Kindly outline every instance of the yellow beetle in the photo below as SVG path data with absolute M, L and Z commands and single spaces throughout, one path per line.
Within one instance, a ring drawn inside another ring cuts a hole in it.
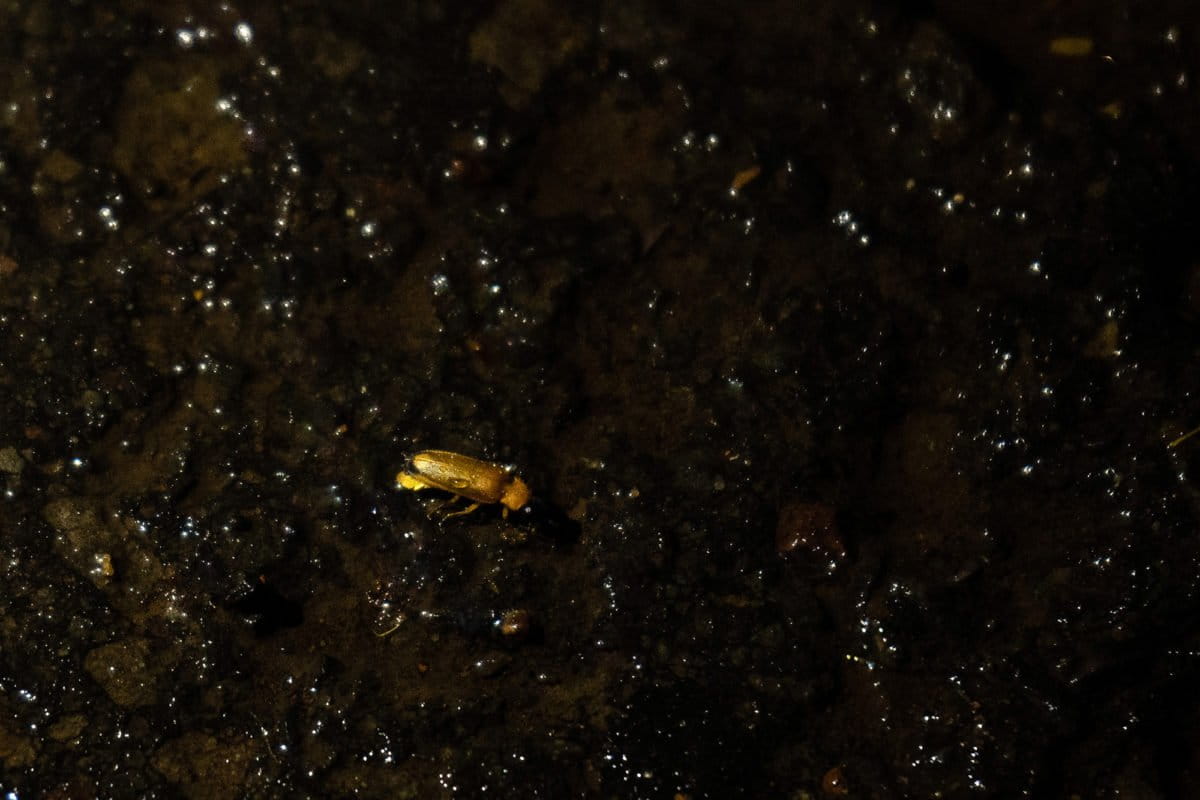
M 457 453 L 439 450 L 427 450 L 415 454 L 408 461 L 405 468 L 396 475 L 397 488 L 415 491 L 430 489 L 442 490 L 473 501 L 466 509 L 445 515 L 447 518 L 471 513 L 482 504 L 501 504 L 504 518 L 510 511 L 518 511 L 527 505 L 531 498 L 531 492 L 527 484 L 514 474 L 510 468 Z

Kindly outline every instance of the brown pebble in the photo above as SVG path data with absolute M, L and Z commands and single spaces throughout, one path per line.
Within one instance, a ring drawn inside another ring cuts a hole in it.
M 835 508 L 822 503 L 786 503 L 779 512 L 776 530 L 776 549 L 781 554 L 804 553 L 832 565 L 846 557 L 846 551 L 838 530 Z
M 848 789 L 844 775 L 840 766 L 835 766 L 827 771 L 822 778 L 821 785 L 821 789 L 824 794 L 832 796 L 843 796 L 848 794 Z
M 526 609 L 509 609 L 502 614 L 500 620 L 500 630 L 502 635 L 514 637 L 527 635 L 531 627 L 531 617 Z

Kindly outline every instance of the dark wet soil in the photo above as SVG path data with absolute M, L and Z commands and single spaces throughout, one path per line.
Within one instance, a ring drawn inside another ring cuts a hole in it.
M 0 5 L 0 777 L 5 798 L 476 797 L 728 798 L 1183 797 L 1200 795 L 1200 434 L 1200 275 L 1195 220 L 1200 154 L 1196 90 L 1200 28 L 1188 2 L 1134 3 L 557 3 L 544 0 L 235 4 L 17 1 Z M 444 448 L 514 467 L 536 499 L 506 518 L 495 505 L 446 519 L 443 495 L 395 488 L 409 454 Z

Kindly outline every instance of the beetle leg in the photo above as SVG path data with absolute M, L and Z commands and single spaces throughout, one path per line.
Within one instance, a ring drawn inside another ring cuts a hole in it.
M 447 499 L 434 499 L 425 504 L 425 511 L 427 516 L 431 519 L 440 519 L 444 510 L 453 505 L 458 496 L 453 496 Z
M 479 502 L 474 502 L 462 510 L 446 514 L 443 518 L 443 520 L 453 517 L 467 515 L 479 508 L 480 504 Z
M 478 506 L 478 502 L 471 507 L 465 510 L 455 511 L 449 511 L 458 501 L 463 500 L 462 496 L 453 493 L 449 498 L 438 502 L 434 504 L 430 512 L 430 516 L 442 520 L 455 516 L 463 515 L 471 512 Z

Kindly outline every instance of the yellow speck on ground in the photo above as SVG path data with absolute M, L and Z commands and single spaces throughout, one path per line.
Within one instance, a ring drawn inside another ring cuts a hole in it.
M 754 180 L 761 172 L 761 166 L 755 165 L 736 173 L 731 183 L 730 190 L 736 194 L 743 188 Z
M 1049 44 L 1049 52 L 1054 55 L 1066 57 L 1082 57 L 1091 54 L 1094 48 L 1094 41 L 1090 37 L 1080 36 L 1063 36 L 1051 40 Z

